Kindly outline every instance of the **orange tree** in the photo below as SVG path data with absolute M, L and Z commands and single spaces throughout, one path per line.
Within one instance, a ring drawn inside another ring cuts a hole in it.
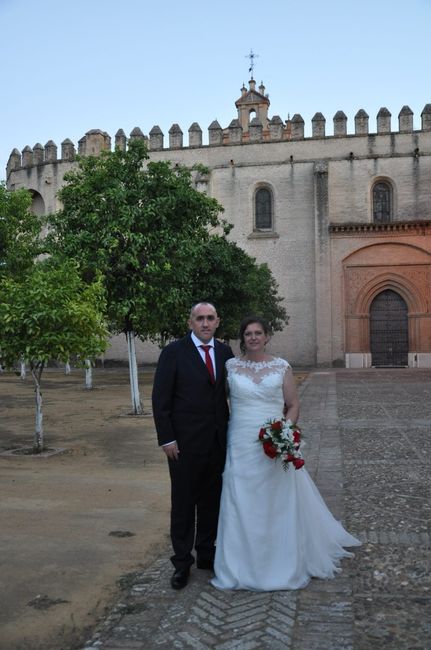
M 36 419 L 33 448 L 35 453 L 43 451 L 44 445 L 41 380 L 43 371 L 49 360 L 67 361 L 71 356 L 75 356 L 83 362 L 87 359 L 98 356 L 105 350 L 108 333 L 103 320 L 104 304 L 104 291 L 100 278 L 89 284 L 83 282 L 75 266 L 72 262 L 56 265 L 49 259 L 34 265 L 34 267 L 20 278 L 4 278 L 0 280 L 0 362 L 7 367 L 13 367 L 17 359 L 24 358 L 29 363 L 35 387 L 36 403 Z
M 195 262 L 202 245 L 210 237 L 209 230 L 214 227 L 226 227 L 219 217 L 222 208 L 218 202 L 195 189 L 190 171 L 182 166 L 174 166 L 167 162 L 147 162 L 148 157 L 145 145 L 141 140 L 131 140 L 126 151 L 103 152 L 101 156 L 80 157 L 78 169 L 65 176 L 66 183 L 59 194 L 63 207 L 58 213 L 50 216 L 50 251 L 53 256 L 77 260 L 83 278 L 89 282 L 99 272 L 103 275 L 107 304 L 107 317 L 111 331 L 125 334 L 128 342 L 130 378 L 133 414 L 142 413 L 137 376 L 135 348 L 135 335 L 142 339 L 159 340 L 162 333 L 171 332 L 173 319 L 180 313 L 184 323 L 191 300 Z

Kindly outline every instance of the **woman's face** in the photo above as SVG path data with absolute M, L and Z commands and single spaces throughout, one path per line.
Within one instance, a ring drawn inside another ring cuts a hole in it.
M 263 351 L 268 340 L 268 337 L 263 328 L 259 323 L 250 323 L 244 331 L 244 346 L 246 352 L 261 352 Z

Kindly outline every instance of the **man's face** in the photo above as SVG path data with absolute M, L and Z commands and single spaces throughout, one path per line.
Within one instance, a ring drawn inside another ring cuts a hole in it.
M 189 327 L 197 337 L 205 344 L 209 342 L 212 339 L 219 324 L 220 320 L 214 307 L 209 304 L 203 303 L 197 305 L 193 310 L 192 314 L 189 320 Z

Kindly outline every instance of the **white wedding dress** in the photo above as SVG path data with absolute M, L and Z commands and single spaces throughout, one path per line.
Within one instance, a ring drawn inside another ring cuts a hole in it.
M 339 558 L 353 556 L 342 547 L 360 545 L 359 541 L 347 532 L 328 510 L 317 488 L 304 467 L 296 471 L 290 463 L 288 471 L 284 471 L 280 460 L 272 460 L 265 455 L 258 437 L 259 429 L 268 419 L 281 417 L 284 405 L 282 386 L 284 374 L 290 366 L 284 359 L 276 358 L 268 362 L 252 362 L 233 357 L 226 364 L 230 396 L 231 410 L 228 432 L 227 460 L 223 476 L 223 486 L 215 558 L 213 585 L 220 589 L 243 589 L 261 591 L 295 589 L 304 587 L 312 577 L 331 578 L 339 571 L 338 564 Z

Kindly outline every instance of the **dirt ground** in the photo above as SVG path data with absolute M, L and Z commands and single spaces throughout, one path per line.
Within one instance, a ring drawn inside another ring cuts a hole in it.
M 0 374 L 0 650 L 68 650 L 81 647 L 90 630 L 118 596 L 119 588 L 117 582 L 121 576 L 147 565 L 161 552 L 168 552 L 169 500 L 169 481 L 164 455 L 158 448 L 151 416 L 130 417 L 131 404 L 127 368 L 94 370 L 94 390 L 85 390 L 83 371 L 74 368 L 69 376 L 61 369 L 48 369 L 43 373 L 43 385 L 45 445 L 50 448 L 64 448 L 65 452 L 45 458 L 30 456 L 3 456 L 1 452 L 31 444 L 35 417 L 33 383 L 30 374 L 25 381 L 10 373 Z M 140 388 L 145 407 L 149 410 L 153 369 L 140 369 Z

